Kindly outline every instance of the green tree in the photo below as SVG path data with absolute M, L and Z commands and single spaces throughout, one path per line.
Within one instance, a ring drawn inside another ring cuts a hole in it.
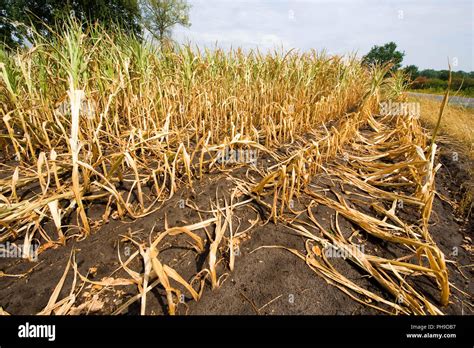
M 439 79 L 446 81 L 449 79 L 449 71 L 447 70 L 440 70 L 439 73 Z
M 439 76 L 439 72 L 435 70 L 431 69 L 425 69 L 420 72 L 420 76 L 424 76 L 428 78 L 438 78 Z
M 11 0 L 0 0 L 0 44 L 3 44 L 9 47 L 14 47 L 22 41 L 11 34 L 15 31 L 15 27 L 9 20 L 8 22 L 9 13 L 11 13 Z
M 31 25 L 39 32 L 47 37 L 50 33 L 47 26 L 51 27 L 66 16 L 73 15 L 85 24 L 99 22 L 106 27 L 120 26 L 125 32 L 139 35 L 141 31 L 140 20 L 140 13 L 138 4 L 138 0 L 102 0 L 100 1 L 90 0 L 0 0 L 0 41 L 11 47 L 21 44 L 23 40 L 27 35 L 25 28 L 21 24 Z
M 403 70 L 405 73 L 409 75 L 411 80 L 415 80 L 419 75 L 419 70 L 417 66 L 415 65 L 409 65 L 405 67 L 404 66 Z
M 140 3 L 142 18 L 142 22 L 145 29 L 157 40 L 161 43 L 171 38 L 171 29 L 176 25 L 181 25 L 186 27 L 190 27 L 189 14 L 190 5 L 184 0 L 141 0 Z
M 403 60 L 405 53 L 397 50 L 397 46 L 394 42 L 390 42 L 382 46 L 373 46 L 371 50 L 362 58 L 362 62 L 366 65 L 381 64 L 391 62 L 393 65 L 391 70 L 394 71 L 399 69 Z

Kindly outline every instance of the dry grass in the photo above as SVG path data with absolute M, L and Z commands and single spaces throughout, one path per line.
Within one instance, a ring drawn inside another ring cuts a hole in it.
M 445 109 L 444 112 L 440 127 L 441 134 L 446 135 L 448 139 L 461 145 L 465 150 L 464 152 L 472 159 L 474 159 L 474 109 L 457 106 L 448 104 Z M 438 118 L 438 114 L 441 103 L 440 101 L 432 100 L 426 98 L 414 97 L 410 97 L 410 100 L 415 101 L 420 103 L 420 114 L 423 124 L 429 129 L 433 129 L 435 126 Z
M 256 148 L 269 152 L 328 122 L 342 122 L 374 110 L 382 89 L 391 91 L 392 85 L 383 79 L 387 67 L 376 67 L 368 72 L 353 58 L 331 57 L 313 52 L 302 54 L 294 52 L 270 54 L 214 51 L 199 52 L 188 47 L 160 50 L 119 33 L 110 36 L 99 28 L 84 34 L 78 23 L 72 22 L 60 31 L 52 42 L 45 42 L 39 34 L 31 49 L 12 55 L 2 52 L 0 88 L 1 116 L 4 127 L 1 134 L 4 158 L 0 178 L 0 242 L 13 236 L 40 234 L 52 241 L 39 222 L 54 215 L 57 226 L 65 216 L 77 211 L 80 236 L 87 236 L 91 228 L 83 205 L 109 196 L 109 206 L 114 206 L 112 214 L 136 218 L 151 213 L 166 199 L 172 196 L 181 184 L 192 184 L 193 178 L 200 178 L 204 171 L 214 170 L 218 148 L 247 149 Z M 329 144 L 327 156 L 335 154 L 354 124 L 350 123 L 343 134 Z M 19 197 L 18 192 L 39 184 L 39 190 Z M 119 186 L 128 188 L 125 195 L 117 190 Z M 7 176 L 13 171 L 17 174 L 11 179 Z M 49 212 L 48 206 L 60 207 Z
M 380 100 L 397 98 L 403 90 L 403 76 L 397 75 L 386 78 L 388 66 L 365 68 L 354 58 L 330 57 L 316 52 L 273 54 L 193 50 L 187 46 L 160 50 L 118 33 L 111 36 L 99 28 L 85 34 L 77 23 L 73 22 L 61 30 L 53 42 L 46 42 L 38 35 L 31 49 L 11 55 L 1 51 L 0 110 L 4 127 L 0 132 L 4 155 L 0 179 L 0 242 L 23 237 L 26 245 L 37 235 L 51 243 L 66 243 L 69 238 L 83 238 L 110 218 L 140 218 L 155 211 L 181 187 L 190 187 L 209 172 L 226 170 L 217 164 L 218 151 L 224 149 L 256 149 L 271 156 L 277 164 L 265 169 L 256 167 L 259 178 L 234 178 L 237 188 L 223 208 L 216 203 L 211 212 L 214 217 L 188 226 L 168 226 L 154 239 L 144 244 L 129 238 L 137 250 L 120 265 L 130 279 L 117 278 L 99 283 L 105 287 L 135 284 L 138 293 L 115 312 L 119 313 L 140 299 L 142 315 L 146 313 L 147 293 L 160 284 L 165 290 L 169 314 L 176 314 L 183 291 L 198 300 L 207 281 L 214 290 L 224 279 L 217 266 L 222 261 L 231 271 L 234 266 L 234 243 L 238 243 L 232 220 L 235 207 L 253 201 L 269 213 L 267 221 L 283 222 L 298 230 L 306 240 L 307 255 L 292 251 L 320 275 L 356 300 L 388 313 L 442 314 L 441 310 L 410 285 L 410 278 L 422 274 L 434 279 L 440 290 L 439 305 L 448 305 L 450 289 L 444 256 L 432 239 L 428 229 L 435 189 L 434 185 L 436 144 L 428 146 L 427 138 L 417 120 L 411 117 L 375 118 Z M 313 229 L 321 233 L 317 237 L 296 221 L 290 202 L 305 194 L 315 202 L 330 207 L 374 237 L 403 246 L 408 254 L 401 261 L 357 253 L 346 239 L 327 233 L 309 211 Z M 413 207 L 418 222 L 410 227 L 383 205 L 374 205 L 375 213 L 386 215 L 382 219 L 356 211 L 341 196 L 336 200 L 311 191 L 308 186 L 314 176 L 322 171 L 360 188 L 366 196 L 391 207 L 401 201 Z M 311 243 L 330 244 L 349 251 L 354 262 L 382 285 L 394 298 L 390 301 L 357 286 L 336 271 L 327 260 L 320 260 Z M 179 236 L 190 239 L 192 251 L 201 254 L 208 247 L 207 264 L 189 281 L 160 259 L 160 244 L 164 237 Z M 63 275 L 42 314 L 75 313 L 76 281 L 92 282 L 79 272 L 72 256 Z M 97 222 L 87 217 L 87 208 L 97 200 L 108 201 L 105 215 Z M 70 267 L 74 270 L 74 283 L 68 297 L 57 300 Z M 357 150 L 349 155 L 350 165 L 336 167 L 329 165 L 349 147 Z M 48 234 L 44 228 L 46 220 L 54 221 L 56 235 Z M 61 223 L 68 215 L 77 217 L 72 229 Z M 128 267 L 133 259 L 140 259 L 144 267 L 139 271 Z M 369 127 L 373 132 L 370 138 L 360 130 Z M 207 238 L 200 238 L 196 230 L 204 230 Z M 380 302 L 384 308 L 369 304 L 373 300 Z M 410 191 L 397 191 L 406 185 Z M 276 151 L 286 145 L 287 152 Z M 233 202 L 244 195 L 246 200 Z
M 441 310 L 427 299 L 424 294 L 414 290 L 411 280 L 423 274 L 434 279 L 440 290 L 439 302 L 443 307 L 449 303 L 450 288 L 444 255 L 434 242 L 428 230 L 435 189 L 434 176 L 440 165 L 434 165 L 436 144 L 430 147 L 419 123 L 414 117 L 387 116 L 378 120 L 369 116 L 368 122 L 373 132 L 363 134 L 355 128 L 352 133 L 351 152 L 347 152 L 347 160 L 337 165 L 327 163 L 324 171 L 332 177 L 331 181 L 354 187 L 363 192 L 345 199 L 338 191 L 331 190 L 336 199 L 330 198 L 327 193 L 321 195 L 310 188 L 301 188 L 304 194 L 313 199 L 307 209 L 309 218 L 314 224 L 310 225 L 295 217 L 289 218 L 287 214 L 277 214 L 278 219 L 287 224 L 306 239 L 306 255 L 294 249 L 287 249 L 305 261 L 311 269 L 357 301 L 387 313 L 422 314 L 442 314 Z M 322 204 L 358 226 L 366 233 L 378 239 L 402 246 L 407 252 L 400 258 L 390 259 L 364 253 L 357 249 L 353 242 L 343 237 L 336 220 L 334 230 L 329 233 L 318 221 L 311 209 L 316 204 Z M 387 301 L 376 294 L 360 287 L 339 273 L 331 264 L 324 251 L 329 248 L 345 251 L 349 259 L 368 274 L 393 296 L 393 301 Z M 418 224 L 409 223 L 398 217 L 396 209 L 400 202 L 413 207 L 413 215 L 418 218 Z M 368 214 L 357 208 L 364 196 L 363 204 L 371 207 L 374 214 Z M 273 200 L 274 207 L 267 205 L 273 217 L 276 213 L 278 201 Z M 275 188 L 267 185 L 274 193 L 286 186 L 279 184 Z M 399 186 L 412 193 L 397 193 Z M 258 184 L 256 193 L 261 195 L 263 184 Z M 281 205 L 287 200 L 282 194 Z M 369 303 L 377 301 L 382 307 Z
M 451 105 L 447 105 L 444 111 L 439 128 L 440 133 L 444 138 L 444 142 L 452 144 L 455 149 L 470 159 L 471 162 L 474 161 L 474 109 Z M 457 205 L 457 209 L 460 214 L 466 217 L 471 216 L 474 205 L 474 169 L 470 167 L 469 173 L 470 179 L 465 182 L 459 190 L 461 197 Z M 441 102 L 424 98 L 414 97 L 410 97 L 410 99 L 420 103 L 421 117 L 422 124 L 431 132 L 436 127 L 437 119 L 437 113 L 440 107 Z

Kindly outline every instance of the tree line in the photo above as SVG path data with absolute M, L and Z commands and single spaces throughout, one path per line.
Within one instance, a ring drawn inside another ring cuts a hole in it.
M 190 5 L 184 0 L 103 0 L 99 1 L 93 0 L 0 0 L 0 44 L 8 49 L 14 49 L 25 44 L 29 39 L 31 27 L 45 37 L 52 35 L 52 28 L 67 18 L 74 17 L 81 21 L 84 26 L 93 25 L 97 23 L 108 29 L 118 28 L 123 31 L 140 39 L 147 35 L 161 42 L 171 39 L 171 30 L 175 25 L 190 26 L 189 15 Z
M 421 70 L 415 65 L 409 65 L 402 68 L 402 63 L 405 53 L 401 51 L 397 50 L 397 46 L 394 42 L 390 42 L 382 46 L 374 46 L 362 59 L 363 64 L 367 65 L 392 63 L 391 72 L 400 71 L 406 74 L 411 89 L 429 90 L 433 92 L 440 92 L 446 90 L 448 86 L 449 70 L 439 70 L 429 69 Z M 474 71 L 467 72 L 461 71 L 451 71 L 451 90 L 460 91 L 464 94 L 469 95 L 474 95 Z
M 405 72 L 410 76 L 411 84 L 411 88 L 416 89 L 429 89 L 435 91 L 445 90 L 448 86 L 449 72 L 448 70 L 435 70 L 431 69 L 419 70 L 417 66 L 411 65 L 404 68 Z M 466 72 L 461 70 L 459 71 L 452 71 L 451 74 L 452 78 L 451 85 L 451 90 L 460 90 L 467 94 L 474 94 L 474 71 Z

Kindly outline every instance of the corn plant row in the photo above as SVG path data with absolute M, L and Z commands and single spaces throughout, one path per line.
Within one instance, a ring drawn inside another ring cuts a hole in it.
M 387 72 L 382 68 L 364 69 L 354 57 L 328 56 L 318 52 L 299 53 L 295 51 L 271 53 L 193 49 L 187 45 L 161 49 L 119 32 L 111 34 L 96 26 L 84 31 L 82 24 L 72 20 L 62 27 L 52 30 L 52 39 L 46 39 L 37 32 L 30 48 L 12 53 L 0 51 L 0 116 L 4 126 L 0 131 L 0 143 L 3 158 L 0 170 L 0 241 L 15 239 L 20 236 L 30 238 L 39 233 L 46 240 L 63 242 L 73 234 L 62 222 L 70 216 L 76 217 L 75 224 L 83 238 L 109 218 L 138 218 L 154 211 L 182 185 L 190 185 L 210 170 L 220 170 L 215 160 L 219 149 L 255 148 L 271 154 L 278 160 L 274 150 L 330 122 L 344 123 L 351 112 L 360 113 L 361 100 L 373 99 L 381 85 L 386 84 L 391 92 L 396 85 L 381 77 Z M 90 221 L 87 208 L 97 200 L 108 200 L 106 217 L 100 221 Z M 43 226 L 47 220 L 54 220 L 58 235 L 45 232 Z M 332 152 L 339 144 L 329 142 L 327 151 Z
M 343 192 L 331 190 L 333 198 L 320 189 L 314 190 L 314 185 L 309 185 L 311 156 L 301 156 L 299 162 L 304 161 L 299 170 L 293 170 L 281 180 L 275 174 L 279 169 L 268 175 L 256 186 L 247 187 L 267 209 L 271 218 L 286 224 L 306 239 L 306 255 L 297 250 L 279 246 L 291 252 L 306 262 L 312 270 L 355 300 L 383 312 L 395 314 L 443 314 L 437 305 L 431 302 L 423 292 L 415 289 L 412 280 L 423 275 L 434 280 L 440 290 L 439 305 L 444 306 L 449 304 L 450 288 L 445 257 L 429 233 L 429 222 L 435 190 L 434 175 L 441 165 L 435 165 L 436 144 L 427 145 L 426 136 L 423 132 L 418 120 L 412 117 L 374 117 L 370 114 L 366 120 L 371 130 L 362 132 L 354 128 L 351 141 L 343 152 L 347 158 L 316 168 L 330 177 L 332 182 L 340 182 Z M 401 246 L 406 253 L 397 259 L 389 259 L 360 251 L 351 240 L 344 237 L 339 227 L 337 216 L 342 216 L 356 225 L 365 233 L 380 240 Z M 380 284 L 383 289 L 392 295 L 393 300 L 388 300 L 360 286 L 345 277 L 333 267 L 325 252 L 328 248 L 343 251 L 349 260 Z M 291 209 L 278 209 L 293 196 L 305 196 L 312 199 L 306 210 L 312 224 L 308 224 L 296 217 L 290 217 L 294 213 L 299 216 L 302 212 L 295 212 Z M 319 204 L 331 208 L 337 215 L 331 232 L 327 231 L 312 212 L 312 208 Z M 397 215 L 397 209 L 404 206 L 409 207 L 417 222 L 407 222 Z M 274 195 L 273 204 L 264 202 L 265 195 Z M 372 214 L 362 211 L 361 206 L 371 206 Z M 300 185 L 292 185 L 299 180 L 305 183 Z M 348 184 L 359 191 L 347 189 Z

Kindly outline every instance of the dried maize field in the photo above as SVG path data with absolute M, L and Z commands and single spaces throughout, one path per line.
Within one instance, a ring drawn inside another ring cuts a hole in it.
M 15 252 L 22 257 L 0 257 L 0 313 L 5 314 L 396 314 L 472 314 L 472 223 L 470 209 L 460 213 L 458 191 L 462 182 L 470 179 L 468 159 L 452 160 L 449 143 L 422 127 L 417 116 L 382 114 L 378 105 L 383 101 L 405 102 L 403 75 L 388 74 L 389 66 L 363 67 L 355 57 L 329 56 L 323 53 L 278 52 L 270 53 L 195 49 L 185 46 L 158 49 L 117 32 L 113 36 L 97 28 L 85 33 L 73 22 L 48 42 L 38 35 L 29 49 L 12 54 L 1 51 L 0 76 L 0 242 L 5 251 Z

